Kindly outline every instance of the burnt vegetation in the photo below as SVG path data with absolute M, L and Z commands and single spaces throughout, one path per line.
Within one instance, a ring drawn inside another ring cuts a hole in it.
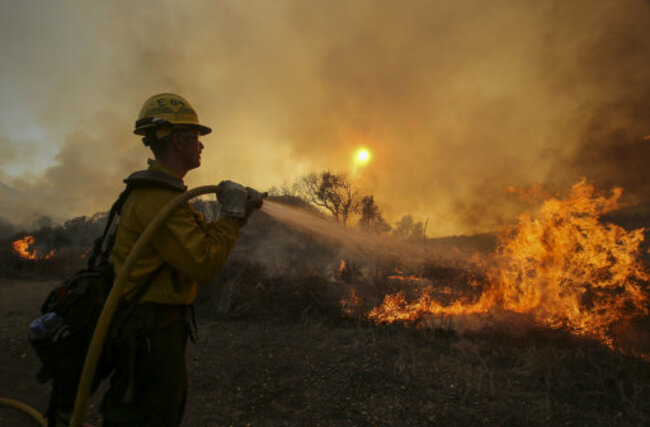
M 226 267 L 214 282 L 201 285 L 195 304 L 199 328 L 199 344 L 189 347 L 190 396 L 184 425 L 285 425 L 308 424 L 462 425 L 475 424 L 502 425 L 643 425 L 650 421 L 650 366 L 646 360 L 609 348 L 594 340 L 576 337 L 565 331 L 542 328 L 522 316 L 507 314 L 496 323 L 474 326 L 472 318 L 420 317 L 405 323 L 381 324 L 368 320 L 368 311 L 382 303 L 386 294 L 400 294 L 407 299 L 417 299 L 426 289 L 443 306 L 460 299 L 477 300 L 487 282 L 482 272 L 456 260 L 433 257 L 414 264 L 395 257 L 367 257 L 342 246 L 306 235 L 279 224 L 262 212 L 255 212 L 244 229 Z M 35 296 L 26 280 L 61 278 L 85 264 L 84 255 L 103 228 L 104 213 L 55 225 L 45 221 L 36 230 L 15 232 L 3 240 L 0 273 L 9 295 L 31 294 L 15 304 L 3 295 L 2 315 L 13 327 L 3 329 L 0 344 L 8 349 L 0 358 L 4 367 L 17 367 L 0 373 L 1 395 L 45 402 L 46 397 L 37 384 L 26 380 L 37 371 L 37 362 L 22 333 L 47 292 L 42 284 Z M 273 190 L 271 199 L 351 224 L 357 222 L 368 230 L 423 244 L 433 253 L 492 253 L 498 242 L 494 234 L 426 239 L 426 224 L 407 215 L 389 227 L 372 195 L 364 196 L 345 184 L 345 178 L 327 172 L 305 178 L 311 185 Z M 649 223 L 648 211 L 636 207 L 614 213 L 605 219 L 634 229 Z M 17 255 L 10 244 L 28 235 L 33 236 L 40 254 L 56 251 L 50 259 L 26 259 Z M 200 200 L 194 205 L 210 219 L 219 214 L 214 201 Z M 648 319 L 640 319 L 630 339 L 636 342 L 650 330 Z M 13 419 L 2 412 L 0 422 Z M 19 384 L 10 391 L 7 384 Z

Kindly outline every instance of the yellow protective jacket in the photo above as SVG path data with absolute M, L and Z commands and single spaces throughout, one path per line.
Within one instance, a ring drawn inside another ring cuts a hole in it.
M 153 273 L 151 285 L 138 302 L 152 302 L 164 304 L 181 305 L 191 304 L 196 296 L 197 282 L 208 282 L 215 279 L 225 262 L 238 237 L 239 225 L 236 219 L 222 217 L 213 222 L 207 222 L 201 214 L 186 203 L 177 209 L 159 229 L 138 260 L 124 289 L 123 293 L 127 298 L 135 293 Z M 171 189 L 154 186 L 137 186 L 131 192 L 124 203 L 121 211 L 113 253 L 116 274 L 119 272 L 135 242 L 153 218 L 165 205 L 179 194 Z M 158 161 L 149 160 L 149 169 L 160 171 L 178 178 L 173 171 Z

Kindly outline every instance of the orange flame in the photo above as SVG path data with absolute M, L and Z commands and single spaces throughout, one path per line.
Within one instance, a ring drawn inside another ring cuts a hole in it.
M 339 274 L 343 274 L 346 268 L 346 264 L 344 260 L 342 259 L 341 258 L 339 268 L 338 270 Z
M 553 328 L 564 328 L 577 335 L 595 338 L 612 347 L 614 338 L 614 326 L 625 324 L 636 317 L 648 314 L 648 297 L 643 288 L 643 282 L 650 280 L 650 274 L 637 257 L 645 229 L 638 229 L 629 232 L 616 225 L 600 223 L 597 218 L 616 209 L 622 189 L 614 188 L 610 197 L 597 196 L 593 187 L 583 180 L 572 187 L 571 193 L 566 199 L 550 198 L 544 202 L 536 215 L 524 214 L 518 218 L 518 224 L 505 230 L 500 239 L 500 246 L 491 260 L 482 263 L 489 280 L 478 300 L 458 299 L 449 305 L 443 305 L 434 299 L 433 292 L 425 292 L 415 301 L 408 301 L 403 294 L 387 295 L 382 304 L 371 311 L 368 316 L 378 322 L 416 321 L 425 316 L 464 315 L 506 311 L 524 314 L 540 324 Z
M 347 297 L 343 298 L 340 302 L 342 308 L 342 312 L 348 316 L 352 317 L 359 314 L 359 309 L 362 305 L 362 300 L 359 296 L 355 288 L 351 288 L 350 293 Z
M 49 259 L 53 257 L 55 253 L 54 249 L 49 252 L 43 256 L 39 256 L 34 244 L 35 244 L 35 240 L 33 236 L 26 236 L 25 238 L 17 240 L 12 243 L 13 250 L 22 258 L 32 260 L 45 260 Z

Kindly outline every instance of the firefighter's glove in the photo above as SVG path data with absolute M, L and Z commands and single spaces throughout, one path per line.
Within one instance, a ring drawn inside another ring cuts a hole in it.
M 247 209 L 247 191 L 242 185 L 229 181 L 223 181 L 218 185 L 217 194 L 217 198 L 221 206 L 221 215 L 238 219 L 240 222 L 245 221 Z

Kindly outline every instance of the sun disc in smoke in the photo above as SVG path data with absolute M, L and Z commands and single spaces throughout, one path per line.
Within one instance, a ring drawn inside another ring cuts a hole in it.
M 365 148 L 361 148 L 357 150 L 357 151 L 354 158 L 355 163 L 359 165 L 363 165 L 368 163 L 371 157 L 371 156 L 370 152 L 366 149 Z

